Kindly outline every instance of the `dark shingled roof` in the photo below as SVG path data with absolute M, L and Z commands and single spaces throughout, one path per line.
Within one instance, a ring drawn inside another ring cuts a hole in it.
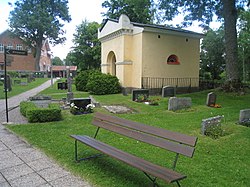
M 147 24 L 132 22 L 130 23 L 134 25 L 134 26 L 141 27 L 147 27 L 151 28 L 160 29 L 172 31 L 185 33 L 189 34 L 198 35 L 203 38 L 204 34 L 199 33 L 183 29 L 179 28 L 176 28 L 168 26 L 162 25 L 151 24 Z M 100 31 L 102 30 L 108 21 L 110 21 L 118 23 L 119 21 L 115 19 L 111 19 L 110 18 L 106 19 L 103 23 L 101 29 L 100 27 Z

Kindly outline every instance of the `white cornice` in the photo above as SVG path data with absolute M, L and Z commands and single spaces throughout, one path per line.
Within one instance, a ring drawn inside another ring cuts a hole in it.
M 123 35 L 133 35 L 133 29 L 120 29 L 114 32 L 99 38 L 100 41 L 103 42 L 114 39 L 115 38 L 117 38 Z
M 123 61 L 121 62 L 117 62 L 114 64 L 119 65 L 132 65 L 134 63 L 131 61 Z

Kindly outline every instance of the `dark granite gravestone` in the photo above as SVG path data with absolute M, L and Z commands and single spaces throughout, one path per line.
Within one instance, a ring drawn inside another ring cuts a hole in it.
M 7 75 L 6 84 L 6 89 L 8 92 L 12 90 L 12 81 L 10 75 Z M 4 76 L 1 76 L 1 83 L 2 81 L 4 85 L 5 83 L 4 84 L 5 81 Z
M 174 97 L 176 93 L 175 87 L 171 86 L 164 86 L 162 89 L 162 97 Z
M 132 90 L 132 101 L 136 101 L 140 96 L 144 96 L 145 101 L 147 98 L 148 100 L 149 94 L 149 90 L 147 89 L 136 89 Z
M 73 103 L 79 108 L 81 108 L 85 109 L 88 104 L 91 104 L 91 99 L 89 98 L 75 98 L 70 100 L 70 104 Z
M 68 89 L 67 82 L 58 82 L 57 84 L 57 88 L 63 90 L 64 90 Z
M 210 92 L 209 94 L 208 92 L 206 104 L 208 106 L 212 106 L 216 104 L 216 94 L 212 92 Z

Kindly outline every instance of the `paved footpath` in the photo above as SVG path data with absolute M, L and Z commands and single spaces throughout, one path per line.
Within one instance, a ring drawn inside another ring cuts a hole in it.
M 26 142 L 16 135 L 14 134 L 4 127 L 3 122 L 6 122 L 5 105 L 5 100 L 0 100 L 0 187 L 91 187 L 88 183 L 79 178 L 74 176 L 63 168 L 59 166 L 56 162 L 49 158 L 43 153 Z M 30 97 L 35 95 L 44 89 L 50 86 L 50 81 L 47 82 L 38 87 L 14 97 L 8 98 L 9 118 L 9 122 L 12 122 L 16 124 L 27 123 L 27 120 L 20 114 L 18 105 L 22 101 L 26 100 Z

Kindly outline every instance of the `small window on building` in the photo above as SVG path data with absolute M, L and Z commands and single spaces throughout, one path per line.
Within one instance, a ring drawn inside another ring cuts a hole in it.
M 0 43 L 0 53 L 3 53 L 4 51 L 4 45 Z
M 32 51 L 32 50 L 29 46 L 27 50 L 28 50 L 28 53 L 31 53 Z
M 16 50 L 23 50 L 23 45 L 21 44 L 16 44 Z
M 8 49 L 13 49 L 13 47 L 12 43 L 9 43 L 7 46 Z
M 174 65 L 179 65 L 180 63 L 178 57 L 175 55 L 170 55 L 167 59 L 167 64 Z

